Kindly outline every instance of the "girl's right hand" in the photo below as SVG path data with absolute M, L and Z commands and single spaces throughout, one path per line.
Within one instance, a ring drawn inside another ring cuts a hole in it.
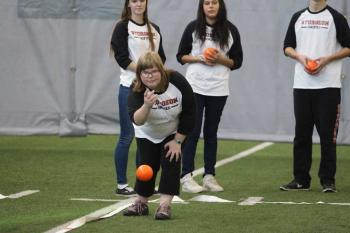
M 152 91 L 147 88 L 144 94 L 144 105 L 149 108 L 153 108 L 152 107 L 156 101 L 158 97 L 158 95 L 156 94 L 154 94 L 154 90 L 152 90 Z
M 311 60 L 309 58 L 304 55 L 300 54 L 297 54 L 296 56 L 296 60 L 299 61 L 305 68 L 307 65 L 307 60 Z
M 210 66 L 214 66 L 215 64 L 219 63 L 219 59 L 223 58 L 220 56 L 222 56 L 218 51 L 215 53 L 211 54 L 211 56 L 209 56 L 205 57 L 205 64 Z

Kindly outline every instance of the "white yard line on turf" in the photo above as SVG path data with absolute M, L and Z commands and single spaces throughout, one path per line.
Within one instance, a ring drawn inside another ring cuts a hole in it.
M 0 194 L 0 199 L 4 199 L 8 198 L 11 199 L 15 199 L 30 195 L 41 191 L 39 190 L 25 190 L 27 191 L 18 192 L 20 193 L 11 194 L 7 196 Z
M 256 152 L 264 149 L 274 144 L 275 143 L 269 142 L 266 142 L 259 144 L 256 146 L 247 150 L 241 152 L 228 158 L 221 160 L 217 162 L 215 167 L 217 168 L 224 165 L 234 161 L 248 156 Z M 193 176 L 196 176 L 204 174 L 204 168 L 201 168 L 194 171 L 192 172 Z
M 46 233 L 64 233 L 80 227 L 86 223 L 89 222 L 103 218 L 106 216 L 111 217 L 109 215 L 112 211 L 114 215 L 115 214 L 130 206 L 134 201 L 136 197 L 134 197 L 119 202 L 115 204 L 106 207 L 86 215 L 63 224 L 45 232 Z
M 248 197 L 248 198 L 238 203 L 238 205 L 249 206 L 251 206 L 259 204 L 274 204 L 293 205 L 335 205 L 346 206 L 350 206 L 350 203 L 328 203 L 320 201 L 314 203 L 306 202 L 296 202 L 290 201 L 286 202 L 278 201 L 280 202 L 263 201 L 263 197 Z
M 328 203 L 320 201 L 315 203 L 303 202 L 267 202 L 264 201 L 256 203 L 259 204 L 278 204 L 295 205 L 333 205 L 346 206 L 350 206 L 350 203 Z

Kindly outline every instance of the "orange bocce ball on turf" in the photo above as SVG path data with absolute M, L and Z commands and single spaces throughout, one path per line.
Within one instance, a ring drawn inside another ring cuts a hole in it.
M 153 169 L 148 165 L 141 165 L 137 168 L 136 172 L 136 176 L 138 180 L 143 181 L 149 181 L 153 176 Z
M 208 48 L 204 50 L 203 55 L 206 59 L 210 59 L 209 60 L 214 58 L 214 57 L 218 52 L 218 50 L 214 48 Z
M 314 60 L 308 60 L 307 63 L 307 67 L 305 67 L 309 70 L 308 71 L 312 72 L 316 70 L 318 65 L 318 63 Z

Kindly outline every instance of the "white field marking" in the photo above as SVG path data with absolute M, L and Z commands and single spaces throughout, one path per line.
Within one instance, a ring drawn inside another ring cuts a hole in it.
M 256 203 L 259 204 L 278 204 L 293 205 L 306 205 L 319 204 L 321 203 L 317 203 L 301 202 L 294 202 L 290 201 L 286 202 L 268 202 L 263 201 L 261 202 Z M 327 203 L 322 203 L 325 204 Z
M 95 202 L 116 202 L 121 201 L 126 199 L 99 199 L 81 198 L 72 198 L 68 200 L 76 201 L 80 201 Z M 174 196 L 172 203 L 181 204 L 188 204 L 188 202 L 186 202 L 178 196 Z M 160 198 L 156 198 L 158 199 L 150 200 L 149 203 L 159 203 Z
M 222 198 L 210 195 L 198 195 L 186 201 L 182 199 L 178 196 L 174 196 L 172 203 L 175 204 L 188 204 L 192 201 L 200 202 L 217 203 L 233 203 L 237 202 L 240 206 L 249 206 L 259 204 L 274 204 L 297 205 L 320 205 L 324 204 L 327 205 L 331 205 L 350 206 L 350 203 L 327 203 L 320 201 L 315 203 L 305 202 L 300 202 L 286 201 L 288 202 L 278 201 L 279 202 L 262 201 L 264 197 L 249 197 L 246 199 L 238 201 L 234 201 L 223 199 Z M 122 201 L 115 199 L 98 199 L 78 198 L 72 198 L 69 200 L 78 201 L 92 201 L 111 202 Z M 112 216 L 116 214 L 122 210 L 122 209 L 127 207 L 122 207 L 121 210 L 117 209 L 106 215 L 100 218 L 107 218 Z M 159 203 L 159 199 L 154 199 L 149 201 L 149 203 Z
M 217 162 L 215 168 L 217 168 L 221 166 L 234 161 L 248 156 L 258 151 L 266 148 L 274 144 L 275 143 L 269 142 L 265 142 L 246 150 L 241 152 L 228 158 L 221 160 Z M 204 174 L 204 168 L 201 168 L 194 171 L 192 172 L 193 176 L 196 176 Z
M 96 202 L 118 202 L 123 200 L 125 199 L 98 199 L 82 198 L 72 198 L 69 200 L 76 201 L 81 201 Z
M 328 203 L 320 201 L 314 203 L 306 202 L 296 202 L 290 201 L 286 202 L 280 201 L 276 202 L 266 201 L 262 201 L 263 199 L 263 197 L 248 197 L 248 198 L 237 204 L 240 205 L 248 205 L 265 204 L 274 204 L 293 205 L 335 205 L 346 206 L 350 206 L 350 203 Z
M 320 202 L 322 201 L 314 203 L 304 202 L 266 202 L 262 201 L 262 202 L 256 204 L 279 204 L 296 205 L 335 205 L 346 206 L 350 206 L 350 203 L 330 203 Z
M 189 203 L 185 201 L 178 196 L 175 195 L 173 198 L 171 203 L 176 204 L 187 204 Z M 160 199 L 158 199 L 160 198 L 149 201 L 149 203 L 160 203 Z
M 257 204 L 262 202 L 263 198 L 264 197 L 248 197 L 248 198 L 244 200 L 237 204 L 240 205 L 247 206 L 247 205 L 249 206 Z
M 205 195 L 199 195 L 197 196 L 196 196 L 188 200 L 189 201 L 207 202 L 216 203 L 231 203 L 236 201 L 234 201 L 226 200 L 215 196 Z
M 337 205 L 346 206 L 350 206 L 350 203 L 328 203 L 329 205 Z M 326 203 L 326 204 L 327 204 L 327 203 Z
M 96 211 L 79 218 L 73 220 L 56 227 L 49 230 L 44 233 L 63 233 L 68 232 L 81 226 L 88 222 L 94 221 L 103 218 L 112 212 L 116 215 L 118 209 L 118 213 L 119 212 L 128 207 L 134 202 L 136 198 L 132 197 L 133 198 L 126 199 L 117 203 L 98 210 Z M 114 215 L 109 215 L 112 216 Z
M 120 212 L 126 208 L 127 208 L 132 205 L 134 201 L 131 203 L 127 204 L 123 206 L 121 206 L 117 209 L 105 215 L 100 217 L 100 219 L 103 219 L 111 217 L 115 215 Z
M 111 205 L 79 218 L 68 222 L 45 232 L 46 233 L 65 233 L 77 228 L 78 228 L 89 222 L 94 221 L 99 219 L 103 219 L 111 217 L 125 209 L 133 204 L 136 198 L 137 197 L 131 197 L 131 198 L 123 200 L 118 203 Z M 180 198 L 176 196 L 174 198 L 174 202 L 172 203 L 181 204 L 188 204 Z M 156 199 L 152 201 L 149 202 L 155 202 L 155 203 L 160 199 Z
M 11 194 L 7 196 L 0 194 L 0 199 L 10 198 L 11 199 L 15 199 L 30 195 L 41 191 L 39 190 L 25 190 L 27 191 L 18 192 L 20 193 Z

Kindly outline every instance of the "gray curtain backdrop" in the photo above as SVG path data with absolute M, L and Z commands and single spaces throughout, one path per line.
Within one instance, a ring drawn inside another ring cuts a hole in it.
M 121 0 L 0 0 L 0 134 L 27 135 L 36 134 L 85 135 L 89 133 L 113 134 L 119 132 L 117 97 L 119 81 L 119 67 L 109 53 L 109 44 L 113 28 L 124 4 Z M 242 68 L 231 73 L 230 88 L 231 93 L 223 114 L 219 131 L 219 138 L 258 140 L 292 141 L 294 133 L 294 123 L 292 93 L 294 62 L 283 55 L 282 44 L 289 21 L 293 13 L 307 6 L 308 0 L 226 0 L 229 19 L 239 28 L 244 52 L 244 60 Z M 184 73 L 187 66 L 181 66 L 176 60 L 177 47 L 183 31 L 188 22 L 196 17 L 198 0 L 149 0 L 149 16 L 152 21 L 159 25 L 163 36 L 163 44 L 167 57 L 166 66 Z M 342 110 L 338 142 L 342 144 L 350 144 L 350 72 L 349 59 L 345 59 L 343 65 Z M 329 4 L 345 15 L 349 14 L 350 6 L 346 0 L 330 0 Z M 319 141 L 316 131 L 314 140 Z

